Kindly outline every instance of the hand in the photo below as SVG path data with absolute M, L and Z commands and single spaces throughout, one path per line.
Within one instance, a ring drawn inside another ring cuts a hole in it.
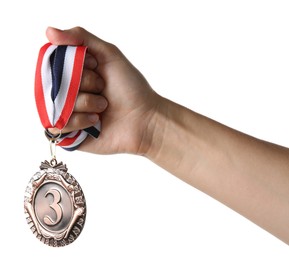
M 48 39 L 52 44 L 59 45 L 86 45 L 88 48 L 80 90 L 73 113 L 67 125 L 62 131 L 65 132 L 81 129 L 94 125 L 99 119 L 98 113 L 101 113 L 102 130 L 98 140 L 89 136 L 80 147 L 80 150 L 95 153 L 107 154 L 116 153 L 124 153 L 143 154 L 148 149 L 151 137 L 148 130 L 150 121 L 153 117 L 158 106 L 163 99 L 153 91 L 146 80 L 142 75 L 126 58 L 117 47 L 98 38 L 82 28 L 78 27 L 63 31 L 49 27 L 46 32 Z
M 284 241 L 289 245 L 289 206 L 288 202 L 289 192 L 289 149 L 263 141 L 237 131 L 189 109 L 159 96 L 150 87 L 147 81 L 116 47 L 100 39 L 81 28 L 75 28 L 65 31 L 48 28 L 47 33 L 48 38 L 53 44 L 76 45 L 88 45 L 88 56 L 86 60 L 86 69 L 82 79 L 81 91 L 78 97 L 73 115 L 67 127 L 74 131 L 94 124 L 87 119 L 88 115 L 100 113 L 103 127 L 101 134 L 98 139 L 89 138 L 80 146 L 81 150 L 97 153 L 113 153 L 124 152 L 144 155 L 149 159 L 172 174 L 228 206 Z M 105 100 L 109 101 L 106 109 Z

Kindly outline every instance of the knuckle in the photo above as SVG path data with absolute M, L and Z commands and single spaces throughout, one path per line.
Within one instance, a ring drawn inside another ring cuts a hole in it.
M 84 30 L 84 28 L 80 26 L 77 26 L 72 29 L 77 33 L 82 33 Z
M 92 102 L 92 98 L 91 95 L 85 94 L 83 96 L 83 107 L 86 111 L 87 110 L 91 107 Z
M 107 43 L 106 45 L 106 49 L 111 56 L 120 56 L 121 54 L 121 52 L 117 46 L 111 43 Z

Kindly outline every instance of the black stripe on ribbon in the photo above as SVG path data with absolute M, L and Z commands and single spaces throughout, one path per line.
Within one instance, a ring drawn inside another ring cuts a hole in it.
M 93 126 L 83 129 L 85 131 L 92 136 L 96 138 L 98 138 L 98 137 L 100 133 L 100 131 L 98 129 Z
M 55 100 L 60 89 L 62 79 L 64 63 L 67 46 L 62 46 L 60 45 L 54 50 L 50 57 L 50 61 L 52 77 L 52 83 L 51 96 L 53 102 Z

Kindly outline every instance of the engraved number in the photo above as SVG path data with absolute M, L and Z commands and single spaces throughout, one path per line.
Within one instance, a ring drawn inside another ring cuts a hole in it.
M 63 214 L 63 212 L 62 208 L 59 204 L 59 203 L 61 200 L 61 195 L 59 191 L 55 189 L 51 189 L 46 192 L 45 196 L 46 198 L 48 194 L 50 194 L 52 195 L 54 200 L 53 200 L 52 204 L 49 205 L 50 207 L 51 208 L 55 211 L 56 215 L 56 220 L 53 220 L 50 216 L 46 215 L 44 218 L 45 225 L 46 224 L 52 226 L 58 224 L 62 218 Z

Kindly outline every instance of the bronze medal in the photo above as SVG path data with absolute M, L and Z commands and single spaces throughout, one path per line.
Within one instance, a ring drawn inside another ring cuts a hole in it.
M 82 230 L 85 222 L 86 212 L 86 205 L 84 195 L 79 184 L 72 175 L 68 173 L 67 168 L 62 162 L 59 163 L 53 158 L 50 162 L 46 161 L 42 162 L 39 171 L 35 173 L 28 184 L 25 193 L 24 206 L 27 222 L 31 230 L 41 242 L 49 246 L 58 247 L 67 245 L 71 243 L 78 237 Z

